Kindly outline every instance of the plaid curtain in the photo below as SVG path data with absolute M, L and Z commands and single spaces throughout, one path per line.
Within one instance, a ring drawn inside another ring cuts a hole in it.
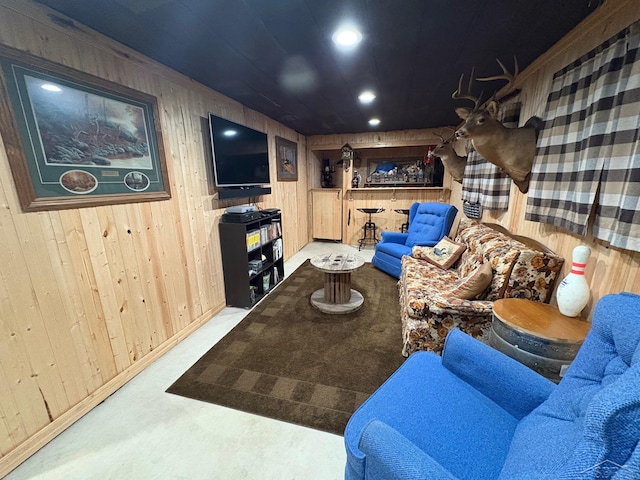
M 467 157 L 467 164 L 465 168 L 462 186 L 462 200 L 475 204 L 480 204 L 484 210 L 508 210 L 512 180 L 496 166 L 488 162 L 475 151 L 470 141 Z M 501 106 L 500 119 L 504 125 L 510 128 L 518 127 L 521 106 L 521 102 L 513 102 Z
M 588 233 L 588 225 L 592 220 L 592 235 L 614 246 L 640 252 L 640 22 L 637 22 L 555 74 L 544 117 L 544 128 L 539 137 L 525 215 L 525 219 L 558 226 L 581 235 Z

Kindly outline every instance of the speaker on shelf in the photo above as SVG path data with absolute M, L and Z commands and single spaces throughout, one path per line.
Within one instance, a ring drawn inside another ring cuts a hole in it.
M 255 186 L 257 187 L 241 188 L 223 188 L 218 190 L 217 194 L 217 198 L 221 200 L 226 199 L 239 198 L 243 198 L 259 196 L 264 195 L 271 194 L 271 187 L 265 187 Z

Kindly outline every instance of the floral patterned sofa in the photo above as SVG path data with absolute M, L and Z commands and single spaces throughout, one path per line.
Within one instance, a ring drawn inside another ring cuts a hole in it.
M 478 339 L 486 340 L 491 323 L 493 301 L 502 298 L 523 298 L 548 303 L 551 297 L 556 279 L 565 260 L 533 239 L 511 234 L 499 225 L 484 224 L 465 218 L 460 223 L 455 241 L 464 244 L 466 248 L 456 263 L 446 270 L 418 258 L 415 251 L 413 256 L 403 256 L 401 275 L 398 283 L 401 312 L 403 343 L 402 355 L 407 356 L 418 350 L 427 350 L 441 353 L 446 336 L 451 329 L 457 328 Z M 490 262 L 492 274 L 489 286 L 475 298 L 467 300 L 452 295 L 459 283 L 474 273 L 483 262 Z M 430 247 L 413 247 L 425 249 Z

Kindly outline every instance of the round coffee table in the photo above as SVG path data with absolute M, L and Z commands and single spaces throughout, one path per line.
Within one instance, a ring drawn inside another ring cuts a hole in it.
M 365 261 L 361 257 L 351 254 L 326 254 L 316 256 L 311 259 L 311 265 L 324 273 L 324 288 L 316 291 L 311 296 L 311 304 L 322 312 L 330 314 L 343 314 L 353 312 L 359 309 L 364 301 L 363 295 L 355 290 L 351 289 L 351 273 L 364 265 Z

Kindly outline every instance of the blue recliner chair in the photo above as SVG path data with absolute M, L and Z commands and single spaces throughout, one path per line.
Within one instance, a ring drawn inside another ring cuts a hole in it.
M 448 235 L 457 214 L 457 208 L 451 205 L 437 202 L 415 203 L 411 205 L 409 213 L 409 225 L 407 233 L 384 231 L 382 235 L 381 241 L 376 244 L 375 251 L 371 263 L 381 270 L 400 279 L 401 269 L 401 260 L 403 255 L 411 255 L 412 247 L 417 245 L 424 246 L 435 246 L 444 236 Z
M 557 386 L 523 365 L 455 329 L 448 335 L 442 357 L 423 351 L 415 353 L 352 415 L 344 435 L 347 452 L 345 479 L 390 480 L 432 479 L 570 480 L 604 479 L 627 480 L 640 479 L 640 296 L 628 293 L 603 296 L 594 310 L 592 327 L 577 356 Z

